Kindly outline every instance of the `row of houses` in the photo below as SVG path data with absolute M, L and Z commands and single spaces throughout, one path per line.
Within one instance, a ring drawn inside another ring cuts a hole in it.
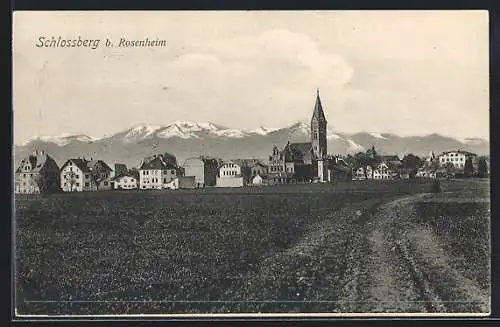
M 160 155 L 149 158 L 141 162 L 138 169 L 129 170 L 124 164 L 115 163 L 114 170 L 101 159 L 70 158 L 59 168 L 55 160 L 43 151 L 36 151 L 23 159 L 15 172 L 15 193 L 40 193 L 61 190 L 65 192 L 76 192 L 121 189 L 126 190 L 137 189 L 141 190 L 216 187 L 238 187 L 319 181 L 312 159 L 304 160 L 303 152 L 307 152 L 307 146 L 288 143 L 282 151 L 274 147 L 268 163 L 255 159 L 237 159 L 225 161 L 213 158 L 200 156 L 186 159 L 182 167 L 178 167 Z M 338 180 L 372 180 L 405 179 L 409 178 L 409 173 L 398 156 L 380 156 L 380 162 L 375 166 L 350 167 L 342 156 L 329 156 L 324 158 L 325 178 L 322 182 L 332 182 Z M 436 157 L 432 151 L 424 160 L 424 164 L 416 170 L 415 177 L 426 178 L 436 178 L 443 169 L 451 165 L 459 172 L 464 170 L 466 161 L 471 159 L 475 172 L 477 168 L 477 155 L 469 152 L 458 150 L 445 152 Z
M 55 160 L 43 151 L 35 151 L 26 158 L 22 160 L 15 172 L 14 189 L 15 193 L 38 193 L 58 191 L 69 192 L 95 191 L 121 189 L 125 190 L 138 189 L 144 190 L 213 187 L 241 187 L 249 185 L 261 185 L 266 178 L 267 166 L 257 159 L 242 159 L 227 161 L 204 157 L 188 158 L 181 168 L 165 159 L 162 155 L 154 156 L 141 162 L 138 169 L 128 170 L 126 165 L 117 163 L 112 168 L 102 160 L 82 157 L 69 159 L 59 168 Z

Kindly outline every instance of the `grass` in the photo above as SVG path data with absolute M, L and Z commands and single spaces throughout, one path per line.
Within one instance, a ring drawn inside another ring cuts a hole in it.
M 316 280 L 341 269 L 344 241 L 353 231 L 352 216 L 345 214 L 342 210 L 402 195 L 430 191 L 430 181 L 372 181 L 352 183 L 295 185 L 231 189 L 214 188 L 198 190 L 101 192 L 28 196 L 15 196 L 17 309 L 22 313 L 64 313 L 71 314 L 196 312 L 259 311 L 301 310 L 300 305 L 291 306 L 265 303 L 245 306 L 240 301 L 251 299 L 258 301 L 280 300 L 331 299 L 331 284 L 297 281 L 289 276 L 317 276 Z M 328 249 L 315 248 L 308 256 L 287 255 L 313 227 L 326 221 L 333 222 L 338 242 Z M 442 182 L 443 192 L 449 191 L 449 186 L 460 181 Z M 164 301 L 147 304 L 121 301 Z M 100 301 L 95 303 L 60 302 L 60 301 Z M 311 311 L 323 309 L 310 304 Z M 49 303 L 25 301 L 57 301 Z

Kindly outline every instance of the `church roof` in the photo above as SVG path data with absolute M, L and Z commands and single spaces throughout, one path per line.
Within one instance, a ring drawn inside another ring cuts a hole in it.
M 316 118 L 317 120 L 321 120 L 326 121 L 326 119 L 323 110 L 319 94 L 319 90 L 317 90 L 317 95 L 315 104 L 312 119 Z

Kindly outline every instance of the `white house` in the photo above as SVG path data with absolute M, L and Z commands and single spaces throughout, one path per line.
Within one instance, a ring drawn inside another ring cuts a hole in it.
M 137 179 L 133 176 L 129 174 L 120 174 L 119 176 L 115 176 L 112 180 L 114 185 L 113 189 L 121 189 L 126 190 L 135 189 L 138 187 L 138 183 Z
M 473 160 L 473 165 L 477 164 L 476 163 L 475 160 L 478 156 L 474 154 L 469 152 L 459 150 L 457 151 L 451 151 L 445 152 L 440 155 L 439 156 L 439 163 L 441 167 L 445 166 L 448 163 L 452 163 L 455 167 L 455 168 L 463 170 L 465 166 L 465 163 L 468 158 L 472 158 Z
M 377 168 L 373 170 L 373 179 L 376 180 L 381 180 L 392 179 L 392 172 L 389 168 L 387 164 L 385 162 L 381 162 L 377 167 Z
M 168 164 L 164 161 L 162 156 L 154 156 L 153 159 L 147 162 L 143 162 L 139 170 L 139 185 L 140 189 L 160 189 L 169 188 L 169 184 L 173 179 L 177 178 L 177 172 L 174 166 Z
M 110 177 L 113 170 L 102 160 L 87 160 L 83 158 L 73 158 L 66 161 L 66 163 L 61 167 L 60 176 L 61 189 L 66 192 L 81 191 L 86 191 L 107 190 L 111 189 Z
M 243 187 L 243 178 L 241 174 L 241 166 L 231 161 L 229 161 L 224 163 L 219 166 L 219 176 L 217 176 L 217 180 L 216 185 L 218 187 Z
M 360 180 L 373 179 L 373 171 L 372 167 L 368 165 L 369 166 L 364 167 L 360 167 L 356 169 L 353 168 L 352 171 L 352 180 Z
M 252 179 L 252 185 L 263 185 L 267 184 L 267 180 L 268 180 L 267 176 L 265 175 L 256 174 Z

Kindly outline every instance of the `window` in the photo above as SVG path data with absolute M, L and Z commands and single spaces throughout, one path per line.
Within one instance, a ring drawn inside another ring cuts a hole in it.
M 79 183 L 76 183 L 76 186 L 79 187 L 80 186 Z
M 87 182 L 85 182 L 85 187 L 88 187 L 89 185 L 89 183 Z M 66 184 L 66 183 L 65 182 L 65 184 Z
M 88 179 L 89 178 L 89 174 L 85 174 L 85 178 Z
M 171 174 L 175 174 L 175 170 L 171 170 Z
M 106 180 L 104 183 L 104 186 L 108 186 L 108 182 Z
M 26 174 L 23 174 L 23 177 L 26 177 Z
M 78 173 L 75 177 L 78 179 L 79 177 Z
M 164 178 L 164 183 L 167 183 L 167 178 Z

